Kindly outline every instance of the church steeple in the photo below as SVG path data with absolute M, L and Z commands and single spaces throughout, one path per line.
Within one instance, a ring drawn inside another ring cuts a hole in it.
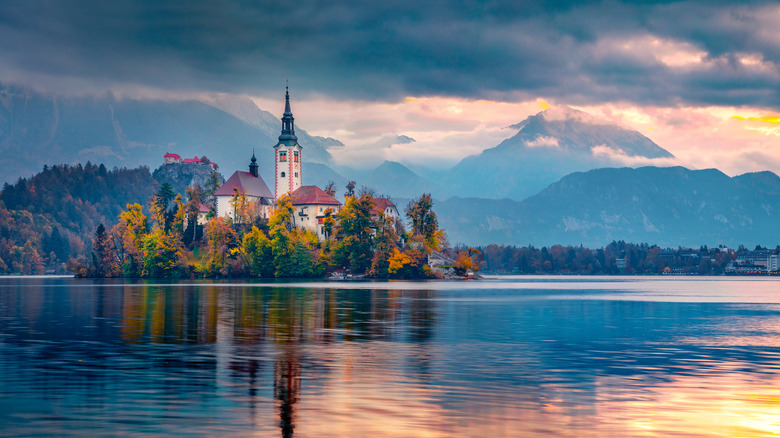
M 253 149 L 253 153 L 249 167 L 249 171 L 253 176 L 258 177 L 259 176 L 257 160 L 254 153 Z
M 290 107 L 289 90 L 286 86 L 286 97 L 285 110 L 282 119 L 282 129 L 281 134 L 279 137 L 279 142 L 290 141 L 297 142 L 297 137 L 294 130 L 294 118 Z
M 281 119 L 282 123 L 282 128 L 278 143 L 274 146 L 275 152 L 275 177 L 274 186 L 275 198 L 278 199 L 286 193 L 291 193 L 302 186 L 302 147 L 298 144 L 298 140 L 294 130 L 294 120 L 290 105 L 289 90 L 290 89 L 286 88 L 285 99 L 285 110 Z

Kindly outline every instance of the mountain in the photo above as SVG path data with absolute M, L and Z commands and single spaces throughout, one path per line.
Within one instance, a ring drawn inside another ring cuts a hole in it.
M 109 167 L 135 167 L 140 164 L 153 168 L 159 167 L 166 152 L 177 153 L 183 157 L 206 156 L 218 164 L 224 173 L 246 168 L 253 149 L 257 151 L 261 174 L 267 179 L 273 176 L 272 146 L 276 144 L 281 127 L 280 118 L 258 108 L 250 99 L 226 95 L 198 100 L 166 100 L 118 98 L 112 95 L 97 97 L 76 97 L 42 93 L 20 87 L 0 85 L 0 167 L 4 169 L 1 182 L 9 182 L 38 172 L 44 164 L 90 162 L 103 163 Z M 296 130 L 308 161 L 329 164 L 331 159 L 326 147 L 341 144 L 336 140 L 312 136 L 296 125 Z
M 373 188 L 378 195 L 385 195 L 393 197 L 418 197 L 423 193 L 431 193 L 439 190 L 439 187 L 434 183 L 420 176 L 399 162 L 385 161 L 379 166 L 369 172 L 357 172 L 355 179 L 359 187 L 364 186 Z
M 496 146 L 476 155 L 467 157 L 455 166 L 443 180 L 443 185 L 450 189 L 450 194 L 498 199 L 505 197 L 520 200 L 537 193 L 545 187 L 570 173 L 604 167 L 615 167 L 639 164 L 651 164 L 653 159 L 667 165 L 673 164 L 674 156 L 640 133 L 601 121 L 583 112 L 565 107 L 545 110 L 511 127 L 519 130 L 517 134 Z
M 716 169 L 691 170 L 680 167 L 643 167 L 639 168 L 606 168 L 570 174 L 533 196 L 522 201 L 454 198 L 435 203 L 440 225 L 447 230 L 451 242 L 462 242 L 474 245 L 491 243 L 551 245 L 556 243 L 600 247 L 614 240 L 654 243 L 664 246 L 735 245 L 776 245 L 780 240 L 777 224 L 780 220 L 780 177 L 770 172 L 750 173 L 731 178 Z

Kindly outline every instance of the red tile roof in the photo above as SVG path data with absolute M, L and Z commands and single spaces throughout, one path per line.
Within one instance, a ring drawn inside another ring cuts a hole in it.
M 199 208 L 199 212 L 203 213 L 207 213 L 210 212 L 210 208 L 209 207 L 202 203 L 200 203 Z
M 250 172 L 236 171 L 215 193 L 215 195 L 226 195 L 231 196 L 234 194 L 233 189 L 235 187 L 241 192 L 248 196 L 269 198 L 273 199 L 273 195 L 264 181 L 261 177 L 254 177 Z
M 178 154 L 170 153 L 166 153 L 164 156 L 164 158 L 177 158 L 177 159 L 181 158 Z
M 380 213 L 384 213 L 386 208 L 391 207 L 396 207 L 389 199 L 385 198 L 374 198 L 374 207 L 371 213 L 373 215 L 377 215 Z
M 323 205 L 342 205 L 339 201 L 329 195 L 317 186 L 302 186 L 291 194 L 292 205 L 310 205 L 314 204 Z

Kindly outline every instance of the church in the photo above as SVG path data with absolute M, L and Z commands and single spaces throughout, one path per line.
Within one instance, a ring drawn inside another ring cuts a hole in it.
M 257 160 L 253 152 L 249 167 L 249 172 L 237 171 L 214 193 L 217 199 L 217 215 L 233 219 L 236 215 L 233 199 L 236 194 L 243 194 L 253 206 L 256 214 L 268 218 L 278 199 L 285 195 L 289 196 L 294 207 L 294 222 L 296 226 L 316 233 L 321 240 L 326 238 L 323 223 L 326 211 L 330 209 L 334 215 L 341 209 L 342 204 L 332 196 L 316 186 L 304 186 L 302 177 L 303 151 L 295 134 L 294 121 L 290 103 L 289 90 L 286 90 L 285 101 L 285 109 L 281 119 L 282 123 L 281 133 L 274 148 L 274 169 L 273 194 L 264 180 L 259 174 Z

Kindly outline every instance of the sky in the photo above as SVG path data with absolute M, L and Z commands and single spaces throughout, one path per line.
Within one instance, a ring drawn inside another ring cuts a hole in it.
M 337 160 L 377 162 L 387 158 L 446 166 L 515 134 L 509 126 L 546 108 L 567 105 L 644 133 L 690 168 L 717 167 L 729 174 L 766 169 L 780 171 L 780 4 L 769 2 L 680 1 L 670 2 L 407 1 L 200 1 L 196 2 L 71 0 L 10 0 L 0 4 L 0 81 L 66 94 L 114 93 L 133 97 L 184 98 L 216 92 L 251 96 L 264 109 L 279 114 L 284 84 L 289 80 L 297 123 L 311 133 L 339 138 L 346 146 L 331 151 Z

